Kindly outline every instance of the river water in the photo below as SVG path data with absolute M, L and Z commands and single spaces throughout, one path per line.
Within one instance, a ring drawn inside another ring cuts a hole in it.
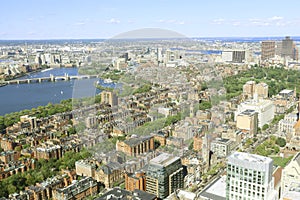
M 84 79 L 82 80 L 77 80 L 49 82 L 22 84 L 7 85 L 3 87 L 0 87 L 0 115 L 4 115 L 8 113 L 20 111 L 25 109 L 29 109 L 40 106 L 46 105 L 50 102 L 51 103 L 59 103 L 61 100 L 73 98 L 90 97 L 102 92 L 94 87 L 94 83 L 100 79 Z M 52 74 L 56 76 L 62 76 L 66 73 L 71 76 L 79 74 L 77 68 L 55 68 L 45 71 L 39 72 L 20 78 L 21 79 L 31 78 L 48 77 Z M 113 87 L 113 83 L 108 85 L 103 85 L 106 86 Z

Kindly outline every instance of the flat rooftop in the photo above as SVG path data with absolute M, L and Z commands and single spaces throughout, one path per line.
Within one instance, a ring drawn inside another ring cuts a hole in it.
M 158 156 L 150 160 L 150 164 L 154 164 L 164 166 L 164 167 L 169 165 L 176 161 L 176 160 L 180 159 L 180 158 L 167 153 L 163 153 Z
M 244 161 L 253 162 L 258 163 L 267 164 L 273 161 L 271 160 L 273 159 L 266 157 L 254 154 L 247 153 L 243 152 L 235 152 L 228 157 L 229 159 L 232 158 Z
M 226 176 L 223 176 L 218 178 L 209 185 L 202 191 L 200 193 L 200 197 L 207 199 L 220 200 L 226 200 Z
M 286 94 L 293 93 L 293 90 L 283 89 L 285 90 L 280 91 L 279 94 Z
M 222 138 L 217 138 L 212 142 L 219 143 L 226 143 L 230 142 L 230 139 Z
M 254 110 L 248 109 L 244 111 L 239 114 L 240 115 L 248 115 L 246 116 L 254 115 L 256 111 Z

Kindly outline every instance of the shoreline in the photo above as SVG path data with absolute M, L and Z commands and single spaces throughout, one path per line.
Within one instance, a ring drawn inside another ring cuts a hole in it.
M 16 80 L 23 77 L 28 76 L 29 76 L 36 73 L 49 71 L 55 69 L 55 68 L 50 67 L 48 68 L 43 68 L 39 69 L 29 72 L 21 74 L 19 74 L 10 79 L 5 80 L 5 81 Z M 70 67 L 66 67 L 63 66 L 59 67 L 56 68 L 70 68 Z M 3 84 L 5 85 L 0 85 L 0 87 L 7 85 L 8 84 Z M 79 68 L 77 67 L 71 67 L 73 68 Z

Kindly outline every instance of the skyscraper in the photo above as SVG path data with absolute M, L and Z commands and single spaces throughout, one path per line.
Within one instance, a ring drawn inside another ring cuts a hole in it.
M 281 56 L 284 57 L 290 57 L 292 59 L 296 60 L 297 58 L 296 53 L 297 55 L 296 47 L 292 39 L 288 36 L 286 36 L 285 39 L 282 40 L 282 47 Z
M 183 169 L 181 161 L 179 157 L 172 156 L 171 154 L 164 153 L 150 160 L 148 168 L 146 172 L 146 191 L 149 193 L 154 194 L 158 197 L 164 199 L 172 193 L 179 188 L 183 188 L 184 184 Z
M 262 41 L 261 50 L 261 60 L 264 61 L 269 59 L 275 57 L 275 41 Z
M 252 200 L 275 200 L 277 196 L 274 187 L 274 182 L 272 179 L 272 174 L 273 160 L 270 158 L 252 154 L 240 152 L 236 152 L 228 157 L 227 169 L 226 192 L 226 199 L 231 200 L 245 200 L 243 199 Z

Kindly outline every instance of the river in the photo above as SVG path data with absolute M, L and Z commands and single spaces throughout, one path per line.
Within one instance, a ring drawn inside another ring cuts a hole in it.
M 77 80 L 49 82 L 22 84 L 7 85 L 3 87 L 0 87 L 0 115 L 4 115 L 8 113 L 20 111 L 25 109 L 29 109 L 45 105 L 49 103 L 59 103 L 61 100 L 73 98 L 90 97 L 102 92 L 94 87 L 94 83 L 100 79 L 85 79 L 83 80 Z M 48 77 L 52 74 L 56 76 L 62 76 L 66 73 L 69 75 L 78 75 L 78 68 L 56 68 L 52 69 L 35 73 L 23 77 L 19 79 L 31 78 Z M 104 85 L 105 86 L 113 87 L 115 85 L 113 83 Z

